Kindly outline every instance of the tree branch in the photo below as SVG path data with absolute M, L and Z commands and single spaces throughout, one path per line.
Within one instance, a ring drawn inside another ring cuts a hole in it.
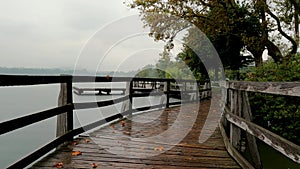
M 278 30 L 280 33 L 281 34 L 292 43 L 292 52 L 291 50 L 290 54 L 295 54 L 297 51 L 297 47 L 298 47 L 296 42 L 293 38 L 288 35 L 282 30 L 280 21 L 278 17 L 273 13 L 272 13 L 268 7 L 265 8 L 267 8 L 266 11 L 273 19 L 275 19 L 276 22 L 278 27 Z

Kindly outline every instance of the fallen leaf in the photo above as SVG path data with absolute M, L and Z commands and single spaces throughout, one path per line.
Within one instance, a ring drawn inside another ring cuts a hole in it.
M 116 126 L 112 124 L 111 126 L 110 124 L 110 128 L 114 129 L 115 127 Z
M 164 147 L 160 146 L 162 147 L 157 147 L 153 149 L 156 151 L 163 151 L 164 149 Z
M 122 132 L 127 135 L 130 135 L 130 132 L 126 131 Z
M 63 168 L 63 162 L 57 162 L 53 167 L 59 168 Z
M 92 140 L 89 139 L 85 139 L 85 142 L 88 143 Z
M 96 163 L 92 163 L 92 167 L 95 168 L 99 167 L 98 166 Z
M 74 141 L 70 144 L 74 145 L 78 145 L 78 142 Z
M 73 151 L 72 154 L 72 156 L 77 156 L 82 155 L 82 152 L 80 151 Z
M 108 76 L 107 74 L 106 79 L 109 80 L 110 78 L 109 74 Z
M 123 121 L 121 121 L 122 128 L 123 127 L 127 124 L 126 123 L 123 119 Z

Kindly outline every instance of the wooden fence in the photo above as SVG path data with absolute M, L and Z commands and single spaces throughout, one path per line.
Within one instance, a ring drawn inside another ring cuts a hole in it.
M 38 159 L 67 141 L 72 140 L 76 136 L 82 133 L 102 125 L 113 121 L 136 112 L 141 111 L 159 108 L 167 108 L 172 105 L 176 105 L 191 102 L 197 102 L 201 98 L 205 98 L 210 97 L 210 86 L 207 82 L 204 86 L 204 89 L 198 90 L 199 84 L 192 80 L 157 79 L 153 78 L 108 77 L 78 76 L 70 76 L 66 75 L 60 76 L 38 76 L 16 75 L 0 75 L 0 86 L 25 86 L 47 84 L 61 84 L 61 88 L 58 101 L 58 107 L 14 119 L 0 123 L 0 135 L 4 134 L 53 117 L 57 117 L 57 137 L 52 141 L 11 165 L 7 168 L 23 168 L 31 164 Z M 126 82 L 127 84 L 125 95 L 116 99 L 112 100 L 94 102 L 74 103 L 72 94 L 73 90 L 73 83 L 96 83 L 99 82 L 105 82 L 109 83 L 118 82 Z M 119 103 L 126 103 L 122 109 L 122 112 L 113 115 L 104 119 L 100 119 L 93 123 L 75 129 L 73 125 L 73 114 L 75 109 L 99 108 Z M 134 91 L 133 84 L 139 81 L 145 81 L 165 84 L 164 85 L 162 92 L 158 92 L 157 95 L 163 98 L 159 105 L 141 107 L 134 109 L 132 108 L 133 97 L 148 97 L 150 93 L 144 92 L 137 93 Z M 173 94 L 178 94 L 179 91 L 181 94 L 190 95 L 192 99 L 182 100 L 178 102 L 170 102 L 170 96 Z M 170 86 L 175 84 L 180 84 L 184 86 L 184 90 L 180 91 L 176 90 L 172 91 Z M 187 89 L 187 84 L 194 85 L 193 89 Z
M 263 168 L 259 153 L 256 142 L 256 138 L 262 141 L 292 160 L 299 164 L 300 164 L 300 146 L 297 145 L 283 138 L 252 122 L 252 116 L 249 102 L 247 92 L 255 92 L 291 96 L 300 96 L 300 83 L 296 82 L 281 82 L 283 83 L 275 82 L 250 82 L 228 81 L 223 84 L 222 85 L 225 95 L 227 95 L 225 102 L 220 127 L 227 150 L 243 168 Z M 246 138 L 252 159 L 252 163 L 246 160 L 240 153 L 242 140 L 242 131 L 246 131 Z

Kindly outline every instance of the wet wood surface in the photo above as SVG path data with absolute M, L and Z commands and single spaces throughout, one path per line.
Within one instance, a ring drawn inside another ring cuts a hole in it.
M 189 104 L 179 107 L 175 107 L 159 111 L 155 111 L 141 114 L 121 120 L 95 131 L 91 133 L 89 137 L 80 136 L 71 143 L 60 148 L 32 166 L 32 168 L 113 168 L 201 168 L 240 168 L 236 162 L 230 157 L 226 150 L 219 128 L 213 128 L 213 134 L 205 143 L 199 144 L 199 136 L 207 116 L 210 105 L 210 100 L 200 102 L 202 104 Z M 181 125 L 176 125 L 179 120 Z
M 224 87 L 230 89 L 246 91 L 273 94 L 291 96 L 300 96 L 300 83 L 298 82 L 257 82 L 239 81 L 228 81 L 222 84 L 220 84 Z

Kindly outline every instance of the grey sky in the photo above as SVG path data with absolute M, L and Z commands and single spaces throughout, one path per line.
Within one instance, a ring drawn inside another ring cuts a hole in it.
M 0 53 L 1 59 L 0 66 L 11 67 L 39 67 L 52 68 L 56 67 L 75 68 L 86 68 L 90 70 L 113 70 L 117 69 L 128 70 L 133 70 L 141 67 L 146 63 L 151 63 L 158 59 L 158 53 L 161 52 L 163 43 L 154 43 L 152 39 L 147 36 L 147 30 L 142 28 L 143 24 L 137 16 L 138 12 L 125 6 L 122 0 L 42 0 L 28 0 L 24 1 L 16 0 L 1 0 L 0 13 Z M 131 36 L 123 37 L 124 33 Z M 144 59 L 138 58 L 142 55 Z

